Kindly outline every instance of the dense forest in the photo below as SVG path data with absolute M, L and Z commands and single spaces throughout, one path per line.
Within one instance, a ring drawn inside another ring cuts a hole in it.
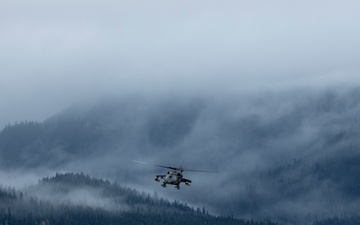
M 209 214 L 204 208 L 199 208 L 195 209 L 177 201 L 171 202 L 144 193 L 140 193 L 135 190 L 121 187 L 119 184 L 100 179 L 91 178 L 83 174 L 78 174 L 68 173 L 66 174 L 58 174 L 54 177 L 42 179 L 39 183 L 33 186 L 29 187 L 23 192 L 18 191 L 13 188 L 0 187 L 0 224 L 19 225 L 57 224 L 61 225 L 72 224 L 136 224 L 223 224 L 246 225 L 273 225 L 277 224 L 269 221 L 258 222 L 238 219 L 231 217 L 214 216 Z M 58 194 L 63 195 L 65 200 L 68 193 L 76 189 L 83 190 L 91 188 L 101 190 L 102 194 L 99 198 L 112 198 L 117 205 L 122 205 L 122 209 L 114 206 L 112 209 L 93 205 L 87 205 L 82 202 L 72 202 L 68 201 L 60 202 L 53 200 L 45 200 L 43 195 L 34 196 L 30 194 L 34 189 L 39 190 L 44 194 L 43 190 L 50 188 L 53 194 Z M 121 196 L 122 202 L 117 201 Z
M 70 224 L 107 224 L 204 224 L 263 225 L 275 225 L 279 224 L 268 220 L 264 221 L 247 220 L 226 216 L 214 216 L 209 214 L 204 207 L 196 209 L 178 201 L 170 202 L 156 196 L 150 196 L 149 194 L 141 193 L 133 189 L 121 187 L 118 183 L 113 183 L 106 180 L 92 178 L 87 175 L 81 174 L 67 173 L 65 174 L 57 174 L 54 177 L 41 179 L 37 184 L 20 191 L 13 188 L 0 187 L 0 224 L 17 225 L 38 225 L 57 224 L 61 225 Z M 116 199 L 121 196 L 127 207 L 122 209 L 115 207 L 111 209 L 93 205 L 87 205 L 82 202 L 76 202 L 66 201 L 66 197 L 68 193 L 80 188 L 82 190 L 93 188 L 101 189 L 102 193 L 102 198 L 110 197 Z M 360 223 L 360 217 L 354 217 L 338 217 L 325 219 L 314 222 L 314 225 L 355 225 Z M 61 202 L 51 199 L 45 200 L 43 195 L 35 196 L 33 190 L 35 189 L 40 190 L 49 189 L 50 186 L 53 192 L 64 196 L 65 201 Z
M 160 199 L 180 199 L 190 205 L 205 207 L 211 214 L 260 221 L 269 220 L 284 224 L 336 222 L 350 223 L 359 217 L 360 187 L 360 88 L 346 91 L 332 91 L 297 95 L 293 93 L 286 96 L 270 95 L 265 98 L 247 99 L 243 98 L 223 101 L 211 101 L 207 99 L 169 99 L 155 102 L 136 99 L 117 99 L 105 100 L 96 104 L 71 108 L 42 122 L 20 122 L 7 125 L 0 133 L 0 166 L 2 173 L 20 177 L 36 173 L 52 174 L 56 171 L 82 171 L 92 177 L 102 177 L 142 191 L 159 192 Z M 116 203 L 129 204 L 121 197 L 111 199 L 111 193 L 122 197 L 120 189 L 111 188 L 105 193 L 96 188 L 83 188 L 79 186 L 75 192 L 59 186 L 52 193 L 53 187 L 50 180 L 45 179 L 40 182 L 43 188 L 28 186 L 24 196 L 40 196 L 39 190 L 44 198 L 37 197 L 36 201 L 69 205 L 70 200 L 63 201 L 62 196 L 75 200 L 78 193 L 90 197 L 80 203 L 88 207 L 99 204 L 101 209 L 123 209 Z M 178 166 L 183 160 L 189 169 L 202 169 L 219 170 L 219 174 L 204 174 L 186 173 L 186 177 L 193 180 L 191 187 L 182 187 L 179 192 L 170 187 L 164 190 L 154 181 L 153 175 L 164 171 L 131 163 L 137 159 L 154 163 Z M 139 202 L 130 207 L 133 212 L 137 206 L 147 211 L 146 204 Z M 155 207 L 161 212 L 165 210 L 162 206 L 165 201 Z M 132 189 L 121 189 L 128 197 Z M 8 208 L 3 208 L 2 215 L 8 214 Z M 16 207 L 10 210 L 14 216 Z M 6 186 L 6 179 L 0 183 Z

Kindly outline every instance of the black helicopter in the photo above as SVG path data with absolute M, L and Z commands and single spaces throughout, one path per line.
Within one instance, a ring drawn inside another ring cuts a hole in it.
M 133 162 L 151 165 L 164 168 L 171 169 L 171 171 L 168 171 L 167 174 L 163 175 L 156 175 L 155 181 L 160 182 L 161 179 L 164 182 L 160 185 L 163 187 L 167 187 L 167 184 L 171 185 L 175 185 L 175 188 L 179 190 L 180 189 L 180 185 L 182 182 L 186 184 L 184 185 L 190 186 L 190 185 L 192 181 L 189 179 L 184 178 L 182 173 L 185 171 L 196 172 L 204 172 L 217 173 L 218 171 L 195 170 L 185 169 L 182 166 L 178 167 L 164 166 L 162 165 L 152 164 L 145 162 L 133 160 Z

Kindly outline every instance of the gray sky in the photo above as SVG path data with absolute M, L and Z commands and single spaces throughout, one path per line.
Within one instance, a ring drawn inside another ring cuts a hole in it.
M 360 2 L 348 0 L 340 1 L 325 0 L 311 1 L 263 1 L 163 0 L 147 1 L 143 0 L 125 1 L 113 0 L 103 1 L 95 0 L 59 1 L 37 0 L 30 1 L 0 0 L 0 128 L 10 122 L 29 120 L 41 121 L 74 103 L 96 99 L 106 96 L 134 94 L 154 95 L 181 94 L 229 94 L 301 87 L 319 88 L 338 86 L 359 85 L 360 31 Z

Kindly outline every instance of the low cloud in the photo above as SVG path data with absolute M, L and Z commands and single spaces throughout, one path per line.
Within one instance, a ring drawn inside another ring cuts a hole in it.
M 124 1 L 111 1 L 104 3 L 96 0 L 76 3 L 65 1 L 50 4 L 42 0 L 29 2 L 19 1 L 3 2 L 0 10 L 2 34 L 0 40 L 2 52 L 1 65 L 0 99 L 1 127 L 16 121 L 34 120 L 41 121 L 72 104 L 100 99 L 106 96 L 121 96 L 134 94 L 158 97 L 166 95 L 180 95 L 184 96 L 205 95 L 217 96 L 231 94 L 242 95 L 249 92 L 253 94 L 277 90 L 287 90 L 299 87 L 326 88 L 333 86 L 359 84 L 358 74 L 360 70 L 357 61 L 360 52 L 357 43 L 360 37 L 357 9 L 360 3 L 351 0 L 341 3 L 327 2 L 325 7 L 321 2 L 313 3 L 289 3 L 281 0 L 276 4 L 262 2 L 261 7 L 256 3 L 229 1 L 221 4 L 215 1 L 201 1 L 196 3 L 188 1 L 176 2 L 155 1 L 151 3 L 139 0 L 132 3 Z

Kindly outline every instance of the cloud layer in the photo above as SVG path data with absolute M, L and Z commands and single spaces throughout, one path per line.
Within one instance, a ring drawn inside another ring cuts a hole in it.
M 360 198 L 359 166 L 359 105 L 360 93 L 358 88 L 349 90 L 314 91 L 301 92 L 291 91 L 252 97 L 247 95 L 234 97 L 201 98 L 173 97 L 156 98 L 150 97 L 114 98 L 74 107 L 41 123 L 23 123 L 8 127 L 0 133 L 1 170 L 5 173 L 1 176 L 11 184 L 21 187 L 34 179 L 59 171 L 84 172 L 93 176 L 117 180 L 120 184 L 151 193 L 158 192 L 160 196 L 170 200 L 177 199 L 186 202 L 192 206 L 205 206 L 213 213 L 261 219 L 270 217 L 279 220 L 284 219 L 295 222 L 300 220 L 309 222 L 319 219 L 320 215 L 328 217 L 342 215 L 346 212 L 352 215 L 358 214 L 358 202 Z M 180 191 L 170 186 L 164 190 L 154 179 L 156 174 L 167 173 L 164 169 L 141 164 L 135 164 L 131 160 L 139 160 L 162 165 L 179 166 L 184 161 L 183 167 L 190 169 L 219 170 L 218 174 L 184 172 L 185 177 L 193 181 L 190 187 L 182 186 Z M 334 202 L 338 202 L 330 208 L 325 207 Z
M 0 7 L 0 58 L 0 99 L 1 127 L 10 122 L 28 120 L 42 120 L 71 104 L 111 95 L 138 94 L 164 95 L 177 94 L 183 95 L 257 92 L 265 90 L 286 89 L 297 87 L 326 87 L 334 85 L 358 85 L 360 47 L 357 43 L 360 38 L 360 18 L 356 10 L 359 6 L 359 1 L 303 1 L 299 3 L 290 3 L 286 1 L 267 2 L 257 1 L 158 1 L 107 1 L 106 3 L 95 0 L 89 1 L 64 1 L 52 2 L 38 0 L 34 1 L 0 1 Z

